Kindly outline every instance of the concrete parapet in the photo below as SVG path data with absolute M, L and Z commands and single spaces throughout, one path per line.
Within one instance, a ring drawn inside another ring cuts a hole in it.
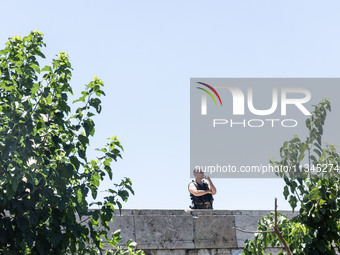
M 232 255 L 241 254 L 245 239 L 253 239 L 253 234 L 242 233 L 232 228 L 235 227 L 250 230 L 256 230 L 258 220 L 263 216 L 271 212 L 262 210 L 123 210 L 120 216 L 118 210 L 109 228 L 113 231 L 121 228 L 122 236 L 121 245 L 125 244 L 128 239 L 132 239 L 138 243 L 137 248 L 144 250 L 146 254 L 159 255 L 182 255 L 219 254 Z M 289 211 L 279 211 L 289 217 L 296 215 Z

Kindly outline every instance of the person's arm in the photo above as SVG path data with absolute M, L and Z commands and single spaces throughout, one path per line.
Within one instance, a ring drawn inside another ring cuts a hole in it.
M 194 195 L 195 196 L 202 196 L 208 194 L 212 194 L 212 191 L 210 190 L 198 190 L 195 185 L 194 183 L 190 183 L 188 188 L 190 193 Z
M 211 190 L 211 194 L 214 195 L 215 195 L 217 191 L 216 192 L 216 188 L 212 182 L 209 176 L 205 176 L 205 179 L 208 181 L 209 185 L 209 189 Z

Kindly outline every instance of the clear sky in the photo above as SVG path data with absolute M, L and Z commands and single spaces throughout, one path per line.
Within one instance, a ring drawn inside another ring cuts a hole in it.
M 125 176 L 132 178 L 135 195 L 123 207 L 133 209 L 187 209 L 190 202 L 187 186 L 189 182 L 190 123 L 189 108 L 189 85 L 191 77 L 340 77 L 340 21 L 338 1 L 314 1 L 278 0 L 256 1 L 251 0 L 233 1 L 180 0 L 152 1 L 109 1 L 3 1 L 1 5 L 0 26 L 0 48 L 4 48 L 8 37 L 16 35 L 25 36 L 32 30 L 38 30 L 44 33 L 47 46 L 44 51 L 48 61 L 62 50 L 69 54 L 74 69 L 72 83 L 75 94 L 79 93 L 95 74 L 104 81 L 106 96 L 103 100 L 103 112 L 96 120 L 96 136 L 91 142 L 92 149 L 106 144 L 106 138 L 117 135 L 125 148 L 123 159 L 113 165 L 115 183 Z M 278 197 L 279 209 L 290 209 L 282 195 L 283 181 L 278 179 L 215 179 L 215 184 L 219 193 L 215 197 L 215 209 L 273 209 L 274 197 Z M 101 189 L 110 188 L 112 184 L 104 182 Z

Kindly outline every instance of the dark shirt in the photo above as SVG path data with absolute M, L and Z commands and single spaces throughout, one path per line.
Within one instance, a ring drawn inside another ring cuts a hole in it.
M 202 196 L 194 196 L 194 195 L 190 193 L 190 197 L 192 201 L 192 206 L 189 207 L 192 209 L 213 209 L 212 207 L 213 199 L 214 201 L 212 194 L 206 194 Z M 208 184 L 203 181 L 202 185 L 193 180 L 194 183 L 198 191 L 199 190 L 209 190 L 209 188 Z

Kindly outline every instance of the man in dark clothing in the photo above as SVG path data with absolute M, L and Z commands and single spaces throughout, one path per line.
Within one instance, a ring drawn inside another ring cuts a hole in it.
M 213 199 L 212 195 L 216 195 L 216 189 L 210 178 L 210 177 L 204 175 L 204 172 L 200 169 L 198 168 L 194 170 L 195 181 L 193 181 L 189 183 L 188 188 L 190 193 L 190 197 L 192 201 L 192 206 L 189 207 L 192 209 L 213 209 Z M 207 183 L 202 179 L 205 179 L 209 182 Z

